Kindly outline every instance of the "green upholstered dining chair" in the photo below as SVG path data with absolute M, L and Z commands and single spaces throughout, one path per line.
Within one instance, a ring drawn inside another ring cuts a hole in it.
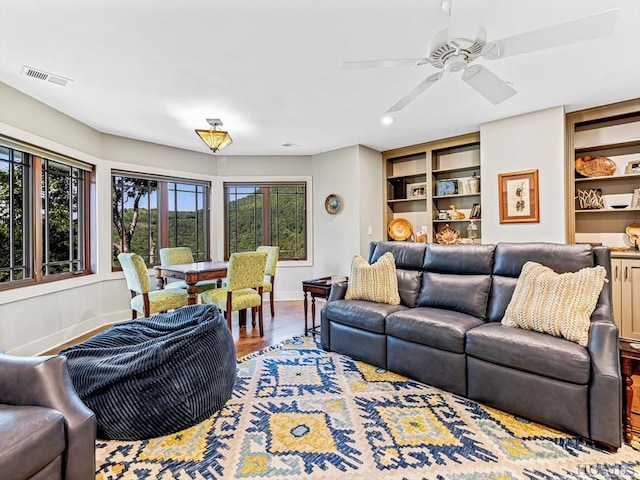
M 255 250 L 258 251 L 267 252 L 268 255 L 265 270 L 265 277 L 269 277 L 263 281 L 263 290 L 265 293 L 269 293 L 270 309 L 271 316 L 274 317 L 274 284 L 277 264 L 279 256 L 279 252 L 280 248 L 276 246 L 260 246 Z
M 188 299 L 186 290 L 180 289 L 167 289 L 152 291 L 149 277 L 146 266 L 143 259 L 139 255 L 132 253 L 122 253 L 118 255 L 118 259 L 125 275 L 127 285 L 131 293 L 132 320 L 136 320 L 138 312 L 142 313 L 144 317 L 148 317 L 152 314 L 166 311 L 182 307 L 188 305 Z
M 162 266 L 166 266 L 191 263 L 195 262 L 191 248 L 187 247 L 173 247 L 169 248 L 160 248 L 160 261 Z M 204 280 L 197 282 L 196 287 L 197 294 L 205 291 L 217 288 L 218 284 L 217 281 Z M 174 281 L 166 283 L 165 289 L 169 289 L 178 288 L 187 289 L 187 283 L 183 280 Z
M 230 255 L 227 272 L 227 287 L 206 291 L 201 294 L 202 303 L 215 305 L 225 313 L 229 329 L 232 330 L 231 316 L 233 311 L 241 312 L 251 308 L 253 324 L 255 328 L 256 309 L 258 313 L 259 329 L 260 337 L 264 336 L 262 296 L 263 292 L 264 272 L 268 254 L 264 252 L 241 252 Z

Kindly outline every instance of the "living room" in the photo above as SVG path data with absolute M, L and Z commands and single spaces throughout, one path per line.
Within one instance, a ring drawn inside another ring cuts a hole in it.
M 386 239 L 381 151 L 471 132 L 480 131 L 483 242 L 535 240 L 539 241 L 566 242 L 565 193 L 565 113 L 575 110 L 640 97 L 637 58 L 616 52 L 632 65 L 611 64 L 622 69 L 618 75 L 607 69 L 610 88 L 600 89 L 601 81 L 582 80 L 576 85 L 543 100 L 539 94 L 541 79 L 531 84 L 522 79 L 524 91 L 495 107 L 452 77 L 443 79 L 458 105 L 462 102 L 468 121 L 434 117 L 430 124 L 419 112 L 441 95 L 426 93 L 412 104 L 405 108 L 391 129 L 378 123 L 387 106 L 384 99 L 361 107 L 368 114 L 372 132 L 352 142 L 321 133 L 330 143 L 293 149 L 305 152 L 292 155 L 279 145 L 263 154 L 234 154 L 242 145 L 241 125 L 227 127 L 236 143 L 213 156 L 191 131 L 204 127 L 204 116 L 221 112 L 203 112 L 203 119 L 187 128 L 189 149 L 127 137 L 125 128 L 112 135 L 49 106 L 63 93 L 19 74 L 18 59 L 7 41 L 3 41 L 3 82 L 0 86 L 0 134 L 96 165 L 96 238 L 106 240 L 111 233 L 109 178 L 111 169 L 180 176 L 212 181 L 211 258 L 222 259 L 224 248 L 221 187 L 225 181 L 269 178 L 307 180 L 309 241 L 307 261 L 280 262 L 277 299 L 300 299 L 300 281 L 328 274 L 346 275 L 353 253 L 367 254 L 369 241 Z M 112 272 L 110 250 L 97 248 L 92 259 L 93 275 L 0 292 L 0 348 L 10 353 L 31 355 L 47 350 L 98 326 L 127 318 L 127 301 L 121 272 Z M 551 54 L 562 60 L 577 48 L 595 58 L 616 40 L 632 50 L 637 42 L 637 2 L 606 2 L 556 2 L 558 22 L 618 7 L 623 9 L 612 34 L 590 42 L 587 50 L 575 45 L 538 52 L 541 69 Z M 539 171 L 540 222 L 525 224 L 500 224 L 496 180 L 500 173 L 534 169 Z M 403 44 L 397 45 L 393 54 L 371 47 L 365 52 L 341 53 L 336 61 L 337 74 L 351 83 L 377 81 L 387 70 L 339 71 L 340 62 L 369 55 L 402 56 Z M 22 16 L 30 14 L 30 2 L 4 2 L 3 22 L 17 24 Z M 346 6 L 332 5 L 327 10 L 312 4 L 309 10 L 322 16 L 336 9 L 346 14 L 364 14 L 366 7 L 359 1 Z M 324 199 L 333 192 L 342 197 L 343 207 L 338 215 L 328 215 L 324 209 Z M 421 6 L 437 25 L 446 22 L 439 5 Z M 413 81 L 390 92 L 390 85 L 376 85 L 390 100 L 403 94 Z M 81 14 L 71 3 L 61 10 L 51 5 L 51 15 Z M 496 9 L 493 5 L 486 15 L 490 26 L 498 22 Z M 380 3 L 381 14 L 400 15 L 393 8 Z M 87 110 L 80 118 L 98 118 L 101 114 Z M 246 12 L 241 4 L 228 11 L 230 15 Z M 515 99 L 524 102 L 513 109 L 504 106 Z M 537 11 L 539 24 L 547 24 L 544 12 Z M 284 17 L 287 8 L 276 1 L 270 8 L 277 6 Z M 146 12 L 144 7 L 132 11 L 132 19 Z M 580 72 L 585 59 L 578 59 L 575 73 Z M 330 131 L 336 121 L 321 121 Z M 85 14 L 90 16 L 102 10 L 98 6 Z M 45 55 L 46 48 L 40 46 L 38 55 Z M 404 8 L 419 8 L 409 2 Z M 105 15 L 113 13 L 103 5 Z M 278 16 L 277 8 L 269 15 Z
M 0 143 L 4 137 L 93 166 L 90 275 L 14 288 L 0 288 L 0 352 L 32 357 L 101 327 L 131 318 L 130 300 L 122 270 L 113 268 L 111 178 L 114 171 L 207 182 L 211 185 L 210 259 L 225 260 L 224 183 L 229 182 L 303 182 L 306 186 L 306 259 L 279 261 L 276 301 L 302 300 L 301 281 L 328 275 L 348 276 L 354 253 L 367 258 L 371 241 L 388 240 L 384 152 L 477 132 L 479 140 L 482 243 L 519 242 L 568 243 L 570 225 L 567 164 L 568 113 L 640 98 L 640 4 L 635 0 L 565 0 L 549 3 L 453 0 L 454 14 L 442 9 L 452 3 L 440 0 L 291 2 L 285 0 L 225 2 L 141 2 L 133 5 L 116 2 L 44 2 L 1 0 L 0 9 Z M 390 126 L 379 122 L 390 106 L 436 70 L 433 66 L 344 70 L 343 62 L 424 56 L 433 36 L 455 18 L 456 4 L 467 7 L 466 21 L 485 8 L 472 23 L 486 27 L 488 40 L 507 37 L 619 8 L 611 32 L 582 41 L 493 61 L 477 58 L 518 92 L 495 106 L 451 70 L 393 116 Z M 503 223 L 500 218 L 499 174 L 535 170 L 538 176 L 539 221 L 525 223 Z M 214 155 L 192 130 L 207 128 L 207 118 L 220 116 L 234 143 Z M 70 79 L 65 87 L 23 75 L 26 65 Z M 324 202 L 333 193 L 342 201 L 337 214 L 328 213 Z

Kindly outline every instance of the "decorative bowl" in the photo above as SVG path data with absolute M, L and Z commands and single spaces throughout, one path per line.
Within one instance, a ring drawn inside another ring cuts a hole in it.
M 388 234 L 393 240 L 402 241 L 409 239 L 413 233 L 412 225 L 407 219 L 399 217 L 391 221 L 388 226 Z
M 455 244 L 459 243 L 460 239 L 460 232 L 452 228 L 447 224 L 437 233 L 436 237 L 439 244 Z

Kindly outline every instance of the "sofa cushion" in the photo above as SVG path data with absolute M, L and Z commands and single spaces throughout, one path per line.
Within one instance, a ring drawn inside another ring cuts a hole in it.
M 379 242 L 372 242 L 370 246 L 369 262 L 374 263 L 386 253 L 391 253 L 395 260 L 396 268 L 408 270 L 418 270 L 422 269 L 425 254 L 426 244 L 422 243 L 390 241 L 383 241 Z
M 3 478 L 29 478 L 44 468 L 62 454 L 66 446 L 64 417 L 62 413 L 53 409 L 37 406 L 19 406 L 0 404 L 0 436 L 2 447 L 0 451 L 0 470 Z M 57 476 L 61 477 L 63 472 L 59 471 Z
M 393 255 L 389 252 L 381 256 L 375 263 L 370 265 L 364 258 L 359 255 L 354 256 L 352 262 L 345 299 L 363 300 L 394 305 L 400 304 L 400 297 L 398 291 L 398 286 L 395 263 Z
M 386 335 L 431 347 L 456 353 L 464 353 L 465 335 L 468 330 L 483 323 L 479 318 L 463 313 L 435 308 L 418 307 L 391 313 L 386 320 Z
M 586 349 L 573 342 L 561 338 L 538 332 L 506 327 L 499 323 L 486 323 L 468 331 L 466 337 L 466 351 L 467 355 L 498 365 L 581 385 L 589 384 L 591 367 L 589 354 Z
M 424 272 L 421 289 L 416 305 L 420 307 L 427 307 L 440 308 L 467 314 L 485 320 L 486 312 L 491 283 L 491 277 L 487 275 L 467 275 Z
M 591 245 L 573 245 L 538 242 L 534 243 L 511 243 L 505 242 L 496 244 L 493 274 L 517 278 L 520 274 L 522 267 L 527 261 L 531 261 L 543 264 L 551 268 L 558 273 L 574 272 L 586 267 L 594 267 L 594 261 Z
M 489 301 L 487 312 L 487 321 L 493 322 L 502 320 L 507 307 L 513 295 L 517 282 L 517 278 L 506 277 L 502 276 L 493 276 Z
M 431 272 L 457 274 L 474 275 L 491 275 L 492 269 L 495 246 L 490 244 L 482 245 L 478 244 L 468 245 L 464 244 L 452 245 L 444 245 L 432 243 L 428 244 L 425 252 L 423 269 Z
M 357 300 L 335 300 L 326 304 L 324 308 L 324 313 L 330 321 L 376 333 L 385 334 L 385 320 L 388 315 L 394 312 L 407 309 L 407 307 L 400 305 L 393 305 Z
M 521 328 L 563 337 L 586 347 L 588 342 L 590 319 L 606 277 L 605 267 L 584 268 L 576 272 L 559 274 L 547 267 L 534 262 L 527 262 L 523 268 L 511 300 L 506 310 L 502 323 L 507 326 Z
M 422 277 L 422 272 L 420 271 L 397 269 L 398 292 L 400 297 L 401 304 L 411 308 L 415 306 L 420 289 Z

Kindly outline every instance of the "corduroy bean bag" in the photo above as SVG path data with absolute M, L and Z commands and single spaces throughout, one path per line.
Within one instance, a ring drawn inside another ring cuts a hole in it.
M 125 440 L 146 439 L 166 435 L 192 426 L 204 420 L 220 409 L 231 396 L 236 376 L 236 352 L 232 336 L 216 307 L 212 305 L 194 305 L 178 309 L 171 313 L 154 315 L 148 318 L 119 323 L 82 343 L 64 350 L 60 354 L 67 357 L 69 374 L 76 391 L 87 406 L 96 413 L 99 438 Z

